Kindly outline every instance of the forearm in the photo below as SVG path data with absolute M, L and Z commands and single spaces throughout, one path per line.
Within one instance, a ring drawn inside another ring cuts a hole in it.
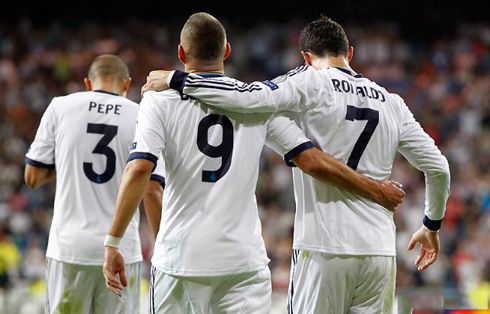
M 117 237 L 122 237 L 142 199 L 151 174 L 151 168 L 147 167 L 143 169 L 137 165 L 142 160 L 134 160 L 129 162 L 125 170 L 121 181 L 113 217 L 108 233 L 109 235 Z
M 25 174 L 24 176 L 25 182 L 30 188 L 35 189 L 54 180 L 56 176 L 56 172 L 54 169 L 50 169 L 35 167 L 30 165 L 26 165 Z
M 161 184 L 157 181 L 151 180 L 149 183 L 144 195 L 143 202 L 146 215 L 151 228 L 155 238 L 159 230 L 160 222 L 161 218 L 162 206 L 163 188 Z
M 446 209 L 446 203 L 449 196 L 450 188 L 450 178 L 449 167 L 447 171 L 435 173 L 426 173 L 426 198 L 424 215 L 425 213 L 424 225 L 431 230 L 439 230 L 441 226 L 442 220 L 444 218 Z
M 315 148 L 312 148 L 309 152 L 298 155 L 292 161 L 304 172 L 318 180 L 332 185 L 338 188 L 344 189 L 365 197 L 378 201 L 381 196 L 380 182 L 364 176 L 358 173 L 340 161 L 330 155 L 326 154 Z

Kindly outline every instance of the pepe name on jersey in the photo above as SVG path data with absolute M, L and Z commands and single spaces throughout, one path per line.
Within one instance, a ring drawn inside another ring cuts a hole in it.
M 374 88 L 361 85 L 359 86 L 355 86 L 351 83 L 345 80 L 332 79 L 333 86 L 335 91 L 337 92 L 354 94 L 384 102 L 387 100 L 383 92 Z
M 97 103 L 93 101 L 89 101 L 89 111 L 94 111 L 98 113 L 105 114 L 109 114 L 111 113 L 116 115 L 120 115 L 121 113 L 120 114 L 121 105 L 119 104 L 109 104 Z

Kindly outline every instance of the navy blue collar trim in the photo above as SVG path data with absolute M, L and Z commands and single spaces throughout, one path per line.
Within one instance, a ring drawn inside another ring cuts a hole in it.
M 335 68 L 343 72 L 355 77 L 356 78 L 363 78 L 363 75 L 359 73 L 355 75 L 353 75 L 353 73 L 349 70 L 345 68 L 335 66 L 332 68 Z
M 93 90 L 93 92 L 96 92 L 108 94 L 118 96 L 120 96 L 116 93 L 115 93 L 103 90 Z
M 201 73 L 197 74 L 196 72 L 197 75 L 205 77 L 224 77 L 224 75 L 219 73 Z

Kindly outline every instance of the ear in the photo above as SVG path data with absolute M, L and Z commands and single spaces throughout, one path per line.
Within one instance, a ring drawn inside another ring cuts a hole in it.
M 185 52 L 183 47 L 180 43 L 178 46 L 178 57 L 181 63 L 185 64 L 186 62 Z
M 127 77 L 129 78 L 125 79 L 122 85 L 122 89 L 124 93 L 125 94 L 129 89 L 131 82 L 131 77 Z
M 85 77 L 84 80 L 85 86 L 87 91 L 92 91 L 92 84 L 89 78 L 87 77 Z
M 224 58 L 223 56 L 223 61 L 226 60 L 229 56 L 231 52 L 231 46 L 229 42 L 227 42 L 225 49 Z
M 304 59 L 306 64 L 309 66 L 311 66 L 312 62 L 312 57 L 310 53 L 309 52 L 301 51 L 301 55 L 302 55 Z
M 352 60 L 354 52 L 354 48 L 351 46 L 350 45 L 348 50 L 347 57 L 347 61 L 350 62 Z

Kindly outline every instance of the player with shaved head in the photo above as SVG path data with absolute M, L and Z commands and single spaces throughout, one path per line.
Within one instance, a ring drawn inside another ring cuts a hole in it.
M 120 244 L 120 249 L 126 258 L 126 264 L 129 286 L 120 298 L 109 292 L 101 275 L 104 258 L 103 244 L 115 204 L 119 184 L 134 136 L 138 105 L 125 97 L 131 81 L 127 65 L 117 55 L 100 55 L 91 64 L 85 83 L 87 91 L 53 98 L 43 115 L 35 138 L 26 156 L 25 182 L 30 188 L 37 188 L 56 178 L 56 191 L 52 221 L 46 255 L 46 274 L 47 288 L 46 313 L 78 313 L 82 314 L 105 313 L 124 313 L 133 314 L 139 312 L 140 268 L 142 256 L 139 234 L 139 215 L 135 216 L 129 224 L 127 236 Z M 158 229 L 163 189 L 163 165 L 159 165 L 150 182 L 146 184 L 145 209 L 154 231 Z M 139 204 L 135 204 L 135 211 Z
M 255 195 L 261 153 L 265 142 L 283 156 L 286 162 L 322 180 L 356 191 L 381 202 L 393 211 L 404 194 L 395 183 L 381 183 L 362 176 L 337 160 L 315 148 L 295 123 L 287 117 L 270 114 L 254 114 L 244 115 L 213 108 L 174 90 L 160 92 L 148 92 L 143 95 L 134 143 L 121 185 L 115 212 L 106 242 L 106 258 L 104 273 L 109 288 L 117 294 L 124 290 L 116 275 L 124 276 L 123 257 L 111 243 L 120 241 L 139 201 L 153 165 L 161 153 L 164 158 L 168 180 L 164 196 L 162 221 L 155 245 L 152 263 L 149 305 L 151 313 L 238 313 L 269 314 L 271 302 L 271 284 L 268 258 L 263 240 Z M 224 62 L 231 50 L 222 24 L 208 13 L 196 13 L 189 17 L 182 30 L 177 55 L 187 71 L 206 78 L 220 78 L 216 88 L 235 89 L 240 93 L 249 93 L 250 89 L 235 86 L 233 80 L 224 76 Z

